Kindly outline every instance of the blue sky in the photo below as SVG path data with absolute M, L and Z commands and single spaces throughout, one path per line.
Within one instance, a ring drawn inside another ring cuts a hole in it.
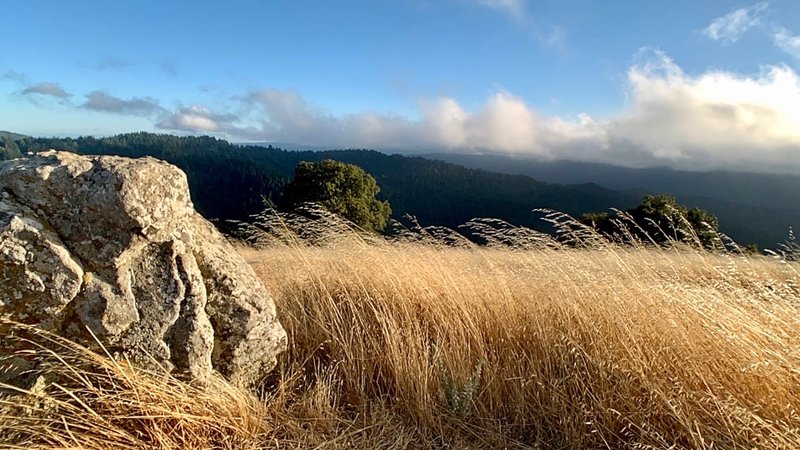
M 723 168 L 800 172 L 800 2 L 788 0 L 764 2 L 711 1 L 457 0 L 263 1 L 259 0 L 173 1 L 3 0 L 4 24 L 0 29 L 0 128 L 35 135 L 102 135 L 141 130 L 183 134 L 209 134 L 235 141 L 270 141 L 334 147 L 367 147 L 390 151 L 505 152 L 539 157 L 589 160 L 637 166 L 666 165 L 685 168 Z

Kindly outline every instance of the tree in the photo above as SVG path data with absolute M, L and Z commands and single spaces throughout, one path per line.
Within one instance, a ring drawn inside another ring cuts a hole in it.
M 391 210 L 388 201 L 380 201 L 376 197 L 380 190 L 375 179 L 358 166 L 328 159 L 318 162 L 301 162 L 295 167 L 293 180 L 285 186 L 281 200 L 281 206 L 285 209 L 292 209 L 304 203 L 312 202 L 320 204 L 331 212 L 339 215 L 367 230 L 382 231 L 386 226 Z
M 3 144 L 0 147 L 0 160 L 12 159 L 21 157 L 21 153 L 13 139 L 7 136 L 3 136 L 2 140 L 0 140 L 0 144 Z
M 704 248 L 718 248 L 721 244 L 718 239 L 719 233 L 719 225 L 717 217 L 702 209 L 696 208 L 689 209 L 685 206 L 678 203 L 674 196 L 667 194 L 645 196 L 641 204 L 634 208 L 625 211 L 626 215 L 634 221 L 636 225 L 628 224 L 618 217 L 602 213 L 592 213 L 584 214 L 579 220 L 583 223 L 590 225 L 602 233 L 613 235 L 625 234 L 619 228 L 619 224 L 627 228 L 627 233 L 643 241 L 653 241 L 659 244 L 667 244 L 671 242 L 699 243 Z
M 669 240 L 680 241 L 686 241 L 691 235 L 687 218 L 687 208 L 677 202 L 674 196 L 668 194 L 646 195 L 641 204 L 629 212 L 639 226 L 645 230 L 649 236 L 658 242 Z
M 687 214 L 687 219 L 701 243 L 708 248 L 714 248 L 723 245 L 719 241 L 719 225 L 718 218 L 705 210 L 698 208 L 691 208 Z M 757 245 L 756 250 L 757 253 Z

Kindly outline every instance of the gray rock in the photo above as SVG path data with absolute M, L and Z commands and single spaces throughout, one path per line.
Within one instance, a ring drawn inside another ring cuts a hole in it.
M 48 151 L 23 159 L 0 162 L 0 318 L 36 325 L 90 346 L 95 342 L 93 333 L 108 350 L 144 367 L 160 366 L 202 381 L 215 370 L 239 384 L 250 384 L 275 366 L 277 354 L 286 349 L 286 334 L 277 319 L 274 302 L 248 265 L 211 224 L 196 213 L 191 202 L 185 174 L 175 167 L 152 158 L 131 159 L 111 156 L 81 156 L 65 152 Z

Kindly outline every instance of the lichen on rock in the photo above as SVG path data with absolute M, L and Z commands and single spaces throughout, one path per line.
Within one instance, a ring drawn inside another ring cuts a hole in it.
M 152 158 L 133 159 L 111 156 L 81 156 L 66 152 L 47 151 L 22 159 L 0 162 L 0 317 L 35 325 L 90 346 L 96 337 L 106 349 L 144 367 L 156 365 L 201 381 L 216 371 L 240 384 L 252 383 L 275 366 L 277 355 L 286 348 L 286 334 L 277 319 L 274 302 L 248 265 L 217 230 L 193 209 L 185 174 L 176 167 Z

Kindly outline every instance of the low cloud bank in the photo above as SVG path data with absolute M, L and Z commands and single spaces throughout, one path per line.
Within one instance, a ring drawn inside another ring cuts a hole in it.
M 650 63 L 632 68 L 628 74 L 631 103 L 623 113 L 600 125 L 608 151 L 609 162 L 628 162 L 632 165 L 663 164 L 681 168 L 757 170 L 800 173 L 800 102 L 800 78 L 791 68 L 784 66 L 765 67 L 757 76 L 743 76 L 721 71 L 710 72 L 695 76 L 687 75 L 668 57 L 658 52 L 658 58 Z
M 800 76 L 787 66 L 769 66 L 753 77 L 717 70 L 696 75 L 687 74 L 663 52 L 652 50 L 627 73 L 628 104 L 618 113 L 601 121 L 584 114 L 572 119 L 544 116 L 520 98 L 507 91 L 495 92 L 478 111 L 467 111 L 454 99 L 445 97 L 419 101 L 419 120 L 378 112 L 335 116 L 313 105 L 295 91 L 268 89 L 249 93 L 239 98 L 245 112 L 237 115 L 214 113 L 198 105 L 179 110 L 157 123 L 159 128 L 178 131 L 224 133 L 234 140 L 289 142 L 334 148 L 371 148 L 394 151 L 502 152 L 548 159 L 567 159 L 610 163 L 637 167 L 664 165 L 686 169 L 726 169 L 800 173 Z

